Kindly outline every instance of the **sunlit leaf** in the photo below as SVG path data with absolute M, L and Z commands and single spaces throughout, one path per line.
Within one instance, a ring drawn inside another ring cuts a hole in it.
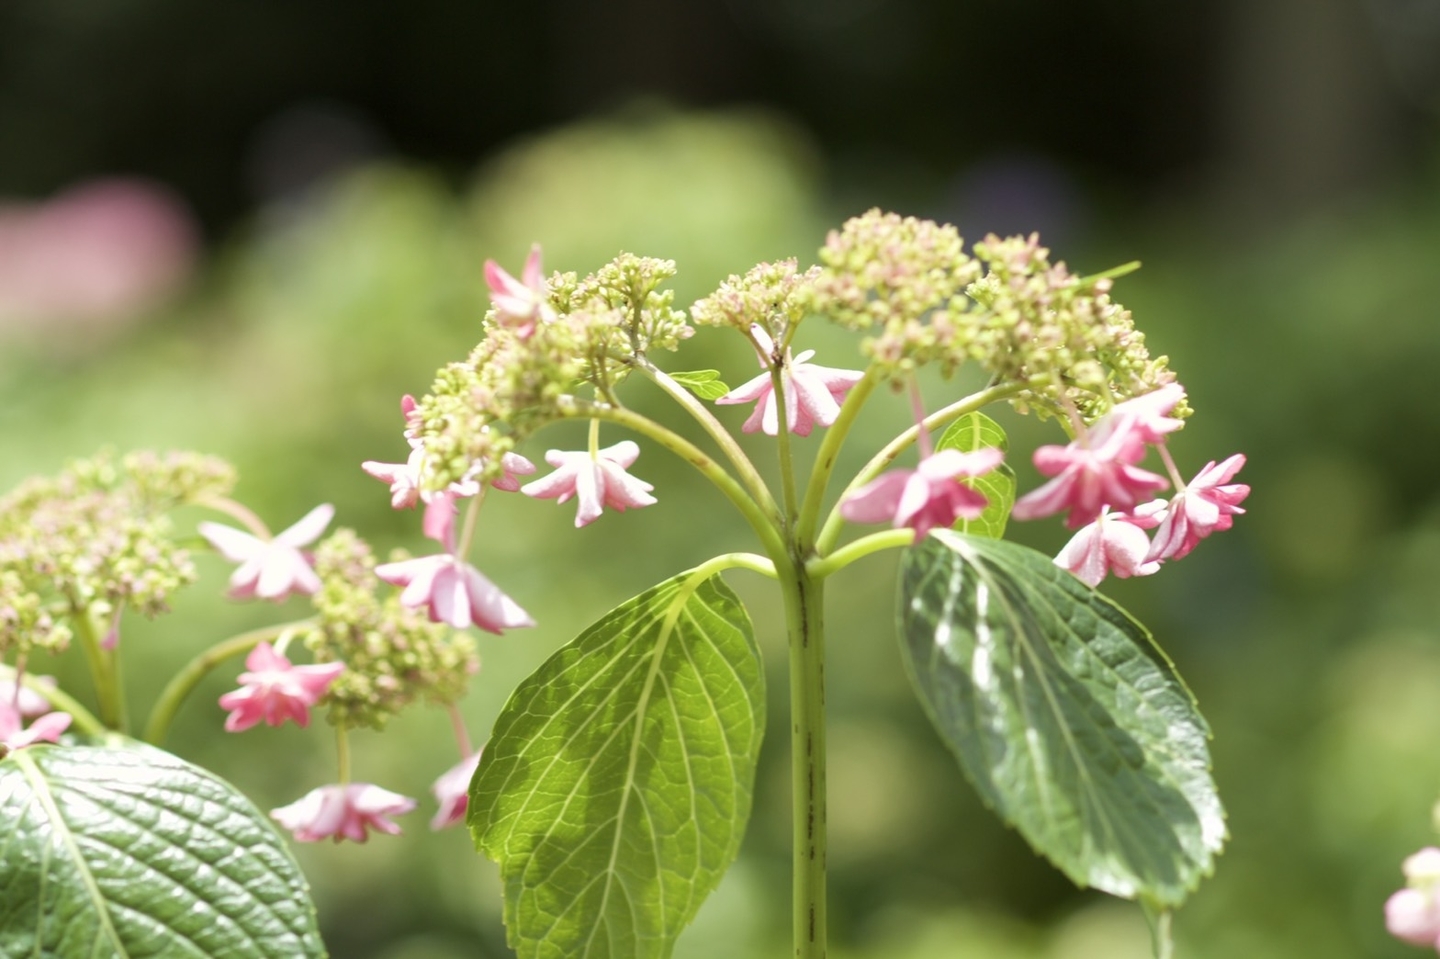
M 980 477 L 960 480 L 987 497 L 988 504 L 980 518 L 958 520 L 954 528 L 961 532 L 998 539 L 1002 537 L 1016 496 L 1016 475 L 1008 463 L 1003 463 Z M 960 417 L 949 425 L 936 443 L 937 450 L 955 449 L 966 453 L 991 446 L 1008 453 L 1008 438 L 998 423 L 979 412 L 971 412 Z
M 17 750 L 0 761 L 0 919 L 0 956 L 45 959 L 138 959 L 142 957 L 225 957 L 229 959 L 297 959 L 324 956 L 306 883 L 280 835 L 246 798 L 220 778 L 153 748 L 46 744 Z
M 905 662 L 925 709 L 985 801 L 1076 883 L 1159 906 L 1178 905 L 1209 871 L 1225 836 L 1222 808 L 1209 772 L 1208 729 L 1185 686 L 1143 627 L 1120 608 L 1035 551 L 1004 541 L 938 531 L 903 559 L 900 624 Z
M 509 942 L 523 959 L 663 959 L 736 855 L 749 812 L 763 721 L 763 675 L 748 616 L 720 577 L 691 574 L 668 580 L 613 610 L 547 661 L 515 691 L 499 718 L 472 787 L 468 819 L 477 846 L 501 864 Z
M 716 369 L 684 372 L 672 372 L 668 375 L 702 400 L 712 401 L 730 392 L 730 388 L 719 378 L 720 374 Z

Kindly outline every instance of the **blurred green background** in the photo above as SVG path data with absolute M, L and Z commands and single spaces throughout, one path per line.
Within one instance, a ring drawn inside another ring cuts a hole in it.
M 1236 527 L 1153 579 L 1106 585 L 1156 632 L 1214 725 L 1215 772 L 1230 813 L 1231 841 L 1214 876 L 1177 917 L 1179 956 L 1350 959 L 1415 954 L 1385 935 L 1380 909 L 1404 855 L 1433 840 L 1429 808 L 1440 793 L 1440 4 L 1433 0 L 1221 0 L 1163 8 L 1135 0 L 8 2 L 0 6 L 0 480 L 58 468 L 66 458 L 117 447 L 195 448 L 229 457 L 241 468 L 240 497 L 281 528 L 321 500 L 338 505 L 338 522 L 360 529 L 382 551 L 421 546 L 416 515 L 394 512 L 360 461 L 404 456 L 397 398 L 424 391 L 437 367 L 472 346 L 486 301 L 479 266 L 487 256 L 517 270 L 532 240 L 544 243 L 546 267 L 588 272 L 622 249 L 676 259 L 683 305 L 758 260 L 796 254 L 809 263 L 826 229 L 875 205 L 956 222 L 968 236 L 1036 229 L 1078 272 L 1140 258 L 1146 267 L 1117 287 L 1156 351 L 1170 354 L 1198 414 L 1173 444 L 1184 471 L 1243 450 L 1254 491 Z M 832 952 L 838 959 L 1135 959 L 1149 955 L 1144 921 L 1131 905 L 1075 890 L 983 810 L 907 691 L 892 637 L 893 557 L 878 557 L 839 576 L 830 593 Z M 464 708 L 482 739 L 510 688 L 544 657 L 620 600 L 722 549 L 754 548 L 718 497 L 648 450 L 637 466 L 661 502 L 649 509 L 573 528 L 555 504 L 497 496 L 484 512 L 476 563 L 538 618 L 540 627 L 480 641 L 484 667 Z M 332 953 L 340 959 L 505 957 L 495 868 L 471 851 L 463 831 L 429 834 L 426 807 L 366 846 L 302 846 Z M 765 745 L 754 817 L 740 862 L 681 943 L 683 959 L 781 955 L 788 946 L 788 808 L 783 736 Z M 215 676 L 182 715 L 170 747 L 233 778 L 265 809 L 334 777 L 330 742 L 314 728 L 221 735 L 215 698 L 232 684 Z M 158 623 L 126 622 L 132 697 L 142 702 L 208 642 L 281 614 L 220 599 L 225 565 L 203 556 L 206 579 Z M 416 796 L 455 758 L 444 715 L 418 710 L 391 730 L 358 738 L 357 775 Z M 49 216 L 66 191 L 100 176 L 138 176 L 151 218 L 113 206 L 110 220 Z M 756 577 L 732 574 L 750 608 L 771 668 L 772 729 L 783 729 L 783 661 L 776 600 Z M 754 360 L 737 344 L 701 332 L 671 367 L 715 367 L 733 384 L 750 376 Z M 905 422 L 902 405 L 885 396 L 867 412 L 849 452 L 855 461 Z M 849 366 L 848 336 L 812 328 L 819 362 Z M 1021 459 L 1055 429 L 1005 415 Z M 106 222 L 120 241 L 90 245 L 64 223 Z M 1064 542 L 1047 523 L 1015 531 L 1047 552 Z M 147 247 L 116 208 L 149 224 Z M 575 442 L 563 429 L 528 452 Z

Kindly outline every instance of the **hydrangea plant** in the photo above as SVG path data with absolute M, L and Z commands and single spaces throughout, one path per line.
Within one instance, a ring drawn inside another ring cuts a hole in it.
M 764 720 L 764 672 L 749 615 L 723 575 L 734 570 L 771 579 L 782 596 L 789 651 L 794 956 L 826 955 L 826 759 L 824 665 L 827 636 L 823 588 L 831 574 L 884 550 L 902 550 L 896 610 L 900 655 L 921 705 L 986 804 L 1074 882 L 1142 903 L 1167 954 L 1169 915 L 1210 871 L 1226 836 L 1222 808 L 1209 772 L 1208 728 L 1173 665 L 1142 625 L 1095 589 L 1107 576 L 1153 575 L 1243 514 L 1242 455 L 1207 464 L 1187 484 L 1166 444 L 1192 413 L 1185 391 L 1109 291 L 1129 267 L 1077 277 L 1031 235 L 965 245 L 955 228 L 872 210 L 831 233 L 812 268 L 790 260 L 757 265 L 682 312 L 667 287 L 674 263 L 624 253 L 592 274 L 544 273 L 537 246 L 517 277 L 487 261 L 491 306 L 471 355 L 440 370 L 426 396 L 401 398 L 405 462 L 365 462 L 398 509 L 417 509 L 433 553 L 383 562 L 349 529 L 321 539 L 334 511 L 321 505 L 278 535 L 229 495 L 234 478 L 223 463 L 197 455 L 101 457 L 20 487 L 0 509 L 0 752 L 0 803 L 16 831 L 0 862 L 0 942 L 6 954 L 121 956 L 190 938 L 215 955 L 323 955 L 303 881 L 273 827 L 232 786 L 158 749 L 179 705 L 209 670 L 244 654 L 237 688 L 220 699 L 227 731 L 308 720 L 314 707 L 338 730 L 338 776 L 268 816 L 301 842 L 395 832 L 416 800 L 352 776 L 347 729 L 377 727 L 414 702 L 436 702 L 456 716 L 458 763 L 436 779 L 434 828 L 465 822 L 477 848 L 500 864 L 509 942 L 520 957 L 666 957 L 737 854 L 751 806 Z M 472 562 L 478 513 L 492 490 L 575 504 L 576 527 L 664 500 L 642 466 L 662 451 L 678 456 L 713 485 L 755 535 L 756 552 L 724 552 L 621 603 L 553 655 L 511 694 L 483 751 L 473 748 L 454 708 L 477 664 L 469 627 L 499 633 L 534 626 L 534 618 Z M 140 742 L 131 739 L 118 676 L 121 610 L 155 614 L 196 574 L 167 517 L 181 505 L 218 510 L 245 528 L 202 521 L 196 538 L 236 564 L 229 594 L 244 601 L 309 596 L 314 615 L 224 640 L 183 668 L 155 702 Z M 908 394 L 914 416 L 850 478 L 834 476 L 858 415 L 881 390 Z M 699 323 L 746 339 L 759 373 L 732 390 L 715 369 L 665 370 Z M 999 402 L 1052 421 L 1065 440 L 1033 451 L 1040 484 L 1025 494 L 1004 429 L 982 409 Z M 95 713 L 30 668 L 37 653 L 61 651 L 77 638 L 97 689 Z M 861 370 L 821 365 L 805 344 L 806 323 L 830 321 L 858 334 Z M 1061 517 L 1074 536 L 1054 559 L 1002 538 L 1009 521 Z M 982 388 L 927 410 L 916 377 L 928 365 L 947 378 L 978 367 Z M 547 425 L 576 420 L 589 424 L 586 449 L 545 451 L 546 475 L 526 455 Z M 669 427 L 625 404 L 637 390 L 654 390 L 677 404 L 689 429 Z M 767 477 L 735 434 L 762 433 L 777 455 Z

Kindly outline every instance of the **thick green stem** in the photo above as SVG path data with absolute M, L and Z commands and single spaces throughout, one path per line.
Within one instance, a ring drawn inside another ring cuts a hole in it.
M 186 698 L 211 670 L 226 660 L 247 652 L 263 641 L 276 637 L 287 631 L 312 625 L 314 620 L 306 619 L 262 628 L 235 636 L 207 649 L 195 657 L 172 678 L 155 702 L 145 727 L 144 740 L 155 746 L 161 745 L 176 714 Z
M 793 885 L 793 938 L 795 959 L 823 959 L 826 955 L 826 861 L 827 857 L 823 599 L 822 584 L 797 564 L 780 570 L 786 613 L 790 655 Z
M 963 415 L 976 411 L 992 402 L 1010 397 L 1028 388 L 1026 383 L 1010 383 L 991 387 L 965 397 L 931 414 L 919 424 L 909 427 L 878 452 L 856 475 L 842 492 L 816 540 L 816 551 L 823 555 L 832 548 L 841 531 L 843 520 L 838 507 L 849 493 L 872 480 L 917 439 L 921 428 L 934 431 Z
M 126 733 L 128 724 L 125 701 L 119 670 L 118 654 L 116 648 L 105 649 L 91 612 L 84 607 L 78 607 L 72 618 L 76 633 L 85 652 L 96 694 L 99 718 L 107 728 Z

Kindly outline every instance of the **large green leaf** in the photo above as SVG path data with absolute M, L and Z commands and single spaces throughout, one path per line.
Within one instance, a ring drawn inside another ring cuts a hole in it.
M 985 475 L 961 481 L 986 496 L 988 504 L 980 518 L 958 520 L 953 528 L 961 532 L 997 539 L 1002 537 L 1016 497 L 1017 483 L 1014 471 L 1008 464 L 1003 463 Z M 937 442 L 937 450 L 956 449 L 962 452 L 971 452 L 992 446 L 1008 453 L 1008 439 L 1002 427 L 993 420 L 979 412 L 971 412 L 960 417 L 950 424 Z
M 1224 815 L 1209 771 L 1208 730 L 1187 689 L 1145 629 L 1124 611 L 1037 552 L 1013 543 L 938 531 L 903 558 L 900 624 L 905 663 L 926 710 L 984 800 L 1075 882 L 1162 907 L 1179 904 L 1209 871 L 1225 837 Z
M 666 581 L 615 609 L 548 660 L 517 689 L 501 713 L 472 787 L 468 816 L 476 845 L 501 864 L 509 942 L 524 959 L 663 959 L 737 854 L 750 806 L 763 721 L 763 673 L 747 614 L 720 577 L 689 573 Z
M 247 799 L 226 782 L 161 751 L 145 747 L 38 745 L 10 753 L 0 764 L 0 922 L 0 956 L 42 959 L 203 959 L 295 959 L 324 956 L 306 883 L 280 835 Z

